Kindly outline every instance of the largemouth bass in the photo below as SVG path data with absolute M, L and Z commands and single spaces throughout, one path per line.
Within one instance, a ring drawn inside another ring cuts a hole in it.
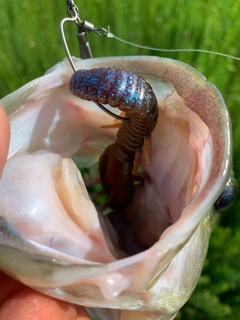
M 186 64 L 173 60 L 150 57 L 118 57 L 85 60 L 75 59 L 77 69 L 88 69 L 113 66 L 135 72 L 151 84 L 158 101 L 159 119 L 152 136 L 152 164 L 148 166 L 141 160 L 144 173 L 140 176 L 143 182 L 137 185 L 133 201 L 124 211 L 124 219 L 111 223 L 110 215 L 103 216 L 87 192 L 83 178 L 75 163 L 81 168 L 94 166 L 107 146 L 115 141 L 117 129 L 107 127 L 113 123 L 111 117 L 100 110 L 93 102 L 85 101 L 71 95 L 68 87 L 72 71 L 67 61 L 60 62 L 42 77 L 34 80 L 1 100 L 10 117 L 11 137 L 8 159 L 0 182 L 0 268 L 26 285 L 51 296 L 87 307 L 92 319 L 173 319 L 178 311 L 191 295 L 200 276 L 207 251 L 210 233 L 217 216 L 216 208 L 220 209 L 232 201 L 235 182 L 232 173 L 232 153 L 231 126 L 229 114 L 219 91 L 198 72 Z

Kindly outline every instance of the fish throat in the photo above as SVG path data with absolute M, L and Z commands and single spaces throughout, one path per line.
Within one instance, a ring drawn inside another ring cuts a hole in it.
M 158 116 L 156 126 L 151 135 L 151 153 L 152 157 L 150 165 L 146 163 L 146 156 L 141 151 L 144 144 L 144 138 L 139 138 L 138 132 L 131 129 L 131 123 L 122 123 L 116 137 L 116 142 L 107 147 L 100 158 L 99 171 L 103 189 L 107 195 L 104 206 L 99 206 L 101 212 L 108 212 L 107 218 L 118 234 L 118 241 L 114 244 L 121 247 L 129 256 L 138 253 L 151 247 L 171 225 L 179 219 L 184 209 L 200 190 L 207 178 L 210 167 L 207 163 L 204 167 L 203 162 L 207 153 L 211 152 L 211 136 L 208 129 L 199 116 L 186 106 L 183 99 L 174 91 L 163 102 L 158 104 L 159 118 Z M 136 157 L 136 151 L 140 147 L 137 163 L 141 170 L 132 174 Z M 139 124 L 133 128 L 141 128 L 141 120 L 135 119 Z M 146 136 L 151 133 L 145 129 L 142 136 Z M 115 203 L 110 199 L 113 191 Z M 138 143 L 130 145 L 132 140 Z M 106 209 L 111 203 L 111 209 Z M 128 203 L 125 199 L 131 199 Z

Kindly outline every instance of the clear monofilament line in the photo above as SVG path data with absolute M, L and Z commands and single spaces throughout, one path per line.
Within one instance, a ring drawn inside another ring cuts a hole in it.
M 238 57 L 222 53 L 209 50 L 197 49 L 186 48 L 178 49 L 169 49 L 159 48 L 137 44 L 130 41 L 128 41 L 116 36 L 112 33 L 109 31 L 108 30 L 107 37 L 116 39 L 116 40 L 121 42 L 138 48 L 155 51 L 162 52 L 196 52 L 205 53 L 209 54 L 216 55 L 240 61 L 240 58 Z

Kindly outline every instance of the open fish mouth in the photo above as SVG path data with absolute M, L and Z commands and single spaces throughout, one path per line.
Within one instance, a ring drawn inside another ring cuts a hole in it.
M 153 87 L 158 101 L 159 119 L 152 136 L 152 165 L 145 165 L 144 158 L 140 161 L 143 171 L 141 175 L 142 182 L 136 186 L 133 202 L 120 213 L 113 212 L 105 216 L 94 206 L 81 174 L 72 159 L 77 163 L 79 168 L 89 168 L 98 162 L 100 156 L 107 146 L 115 141 L 117 129 L 103 128 L 113 123 L 112 117 L 102 112 L 93 102 L 84 101 L 71 95 L 68 88 L 72 71 L 66 62 L 59 63 L 43 77 L 33 81 L 0 101 L 10 114 L 11 138 L 8 160 L 0 184 L 1 197 L 0 202 L 1 227 L 0 244 L 0 268 L 29 286 L 53 296 L 85 306 L 154 312 L 160 315 L 174 315 L 188 299 L 194 289 L 201 272 L 207 249 L 211 229 L 216 217 L 214 204 L 229 180 L 231 169 L 231 131 L 229 115 L 220 93 L 199 72 L 184 64 L 173 60 L 148 57 L 119 57 L 84 60 L 76 59 L 75 63 L 78 69 L 114 66 L 135 72 L 145 78 Z

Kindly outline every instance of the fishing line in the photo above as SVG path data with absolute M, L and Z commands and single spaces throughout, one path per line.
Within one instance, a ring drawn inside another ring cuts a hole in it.
M 143 49 L 161 52 L 197 52 L 204 53 L 221 56 L 239 61 L 240 61 L 240 58 L 230 55 L 218 52 L 208 50 L 196 49 L 187 49 L 189 48 L 181 49 L 169 49 L 159 48 L 148 46 L 142 45 L 125 40 L 117 36 L 110 32 L 110 27 L 108 27 L 108 31 L 106 35 L 108 38 L 112 38 L 116 39 L 116 40 L 129 45 L 132 46 Z
M 77 36 L 79 44 L 81 58 L 84 59 L 92 58 L 92 55 L 89 43 L 85 32 L 95 32 L 98 36 L 111 38 L 128 45 L 142 49 L 155 51 L 162 52 L 195 52 L 204 53 L 221 56 L 227 58 L 235 60 L 240 61 L 240 58 L 232 55 L 222 53 L 209 50 L 186 48 L 172 49 L 160 48 L 142 45 L 123 39 L 113 34 L 110 30 L 110 26 L 108 26 L 108 30 L 101 28 L 95 28 L 93 24 L 85 20 L 84 21 L 80 20 L 78 7 L 75 5 L 73 0 L 66 0 L 67 8 L 68 18 L 62 19 L 60 26 L 60 31 L 64 47 L 70 64 L 75 73 L 76 69 L 68 48 L 65 37 L 63 27 L 64 23 L 69 22 L 75 22 L 78 28 Z

